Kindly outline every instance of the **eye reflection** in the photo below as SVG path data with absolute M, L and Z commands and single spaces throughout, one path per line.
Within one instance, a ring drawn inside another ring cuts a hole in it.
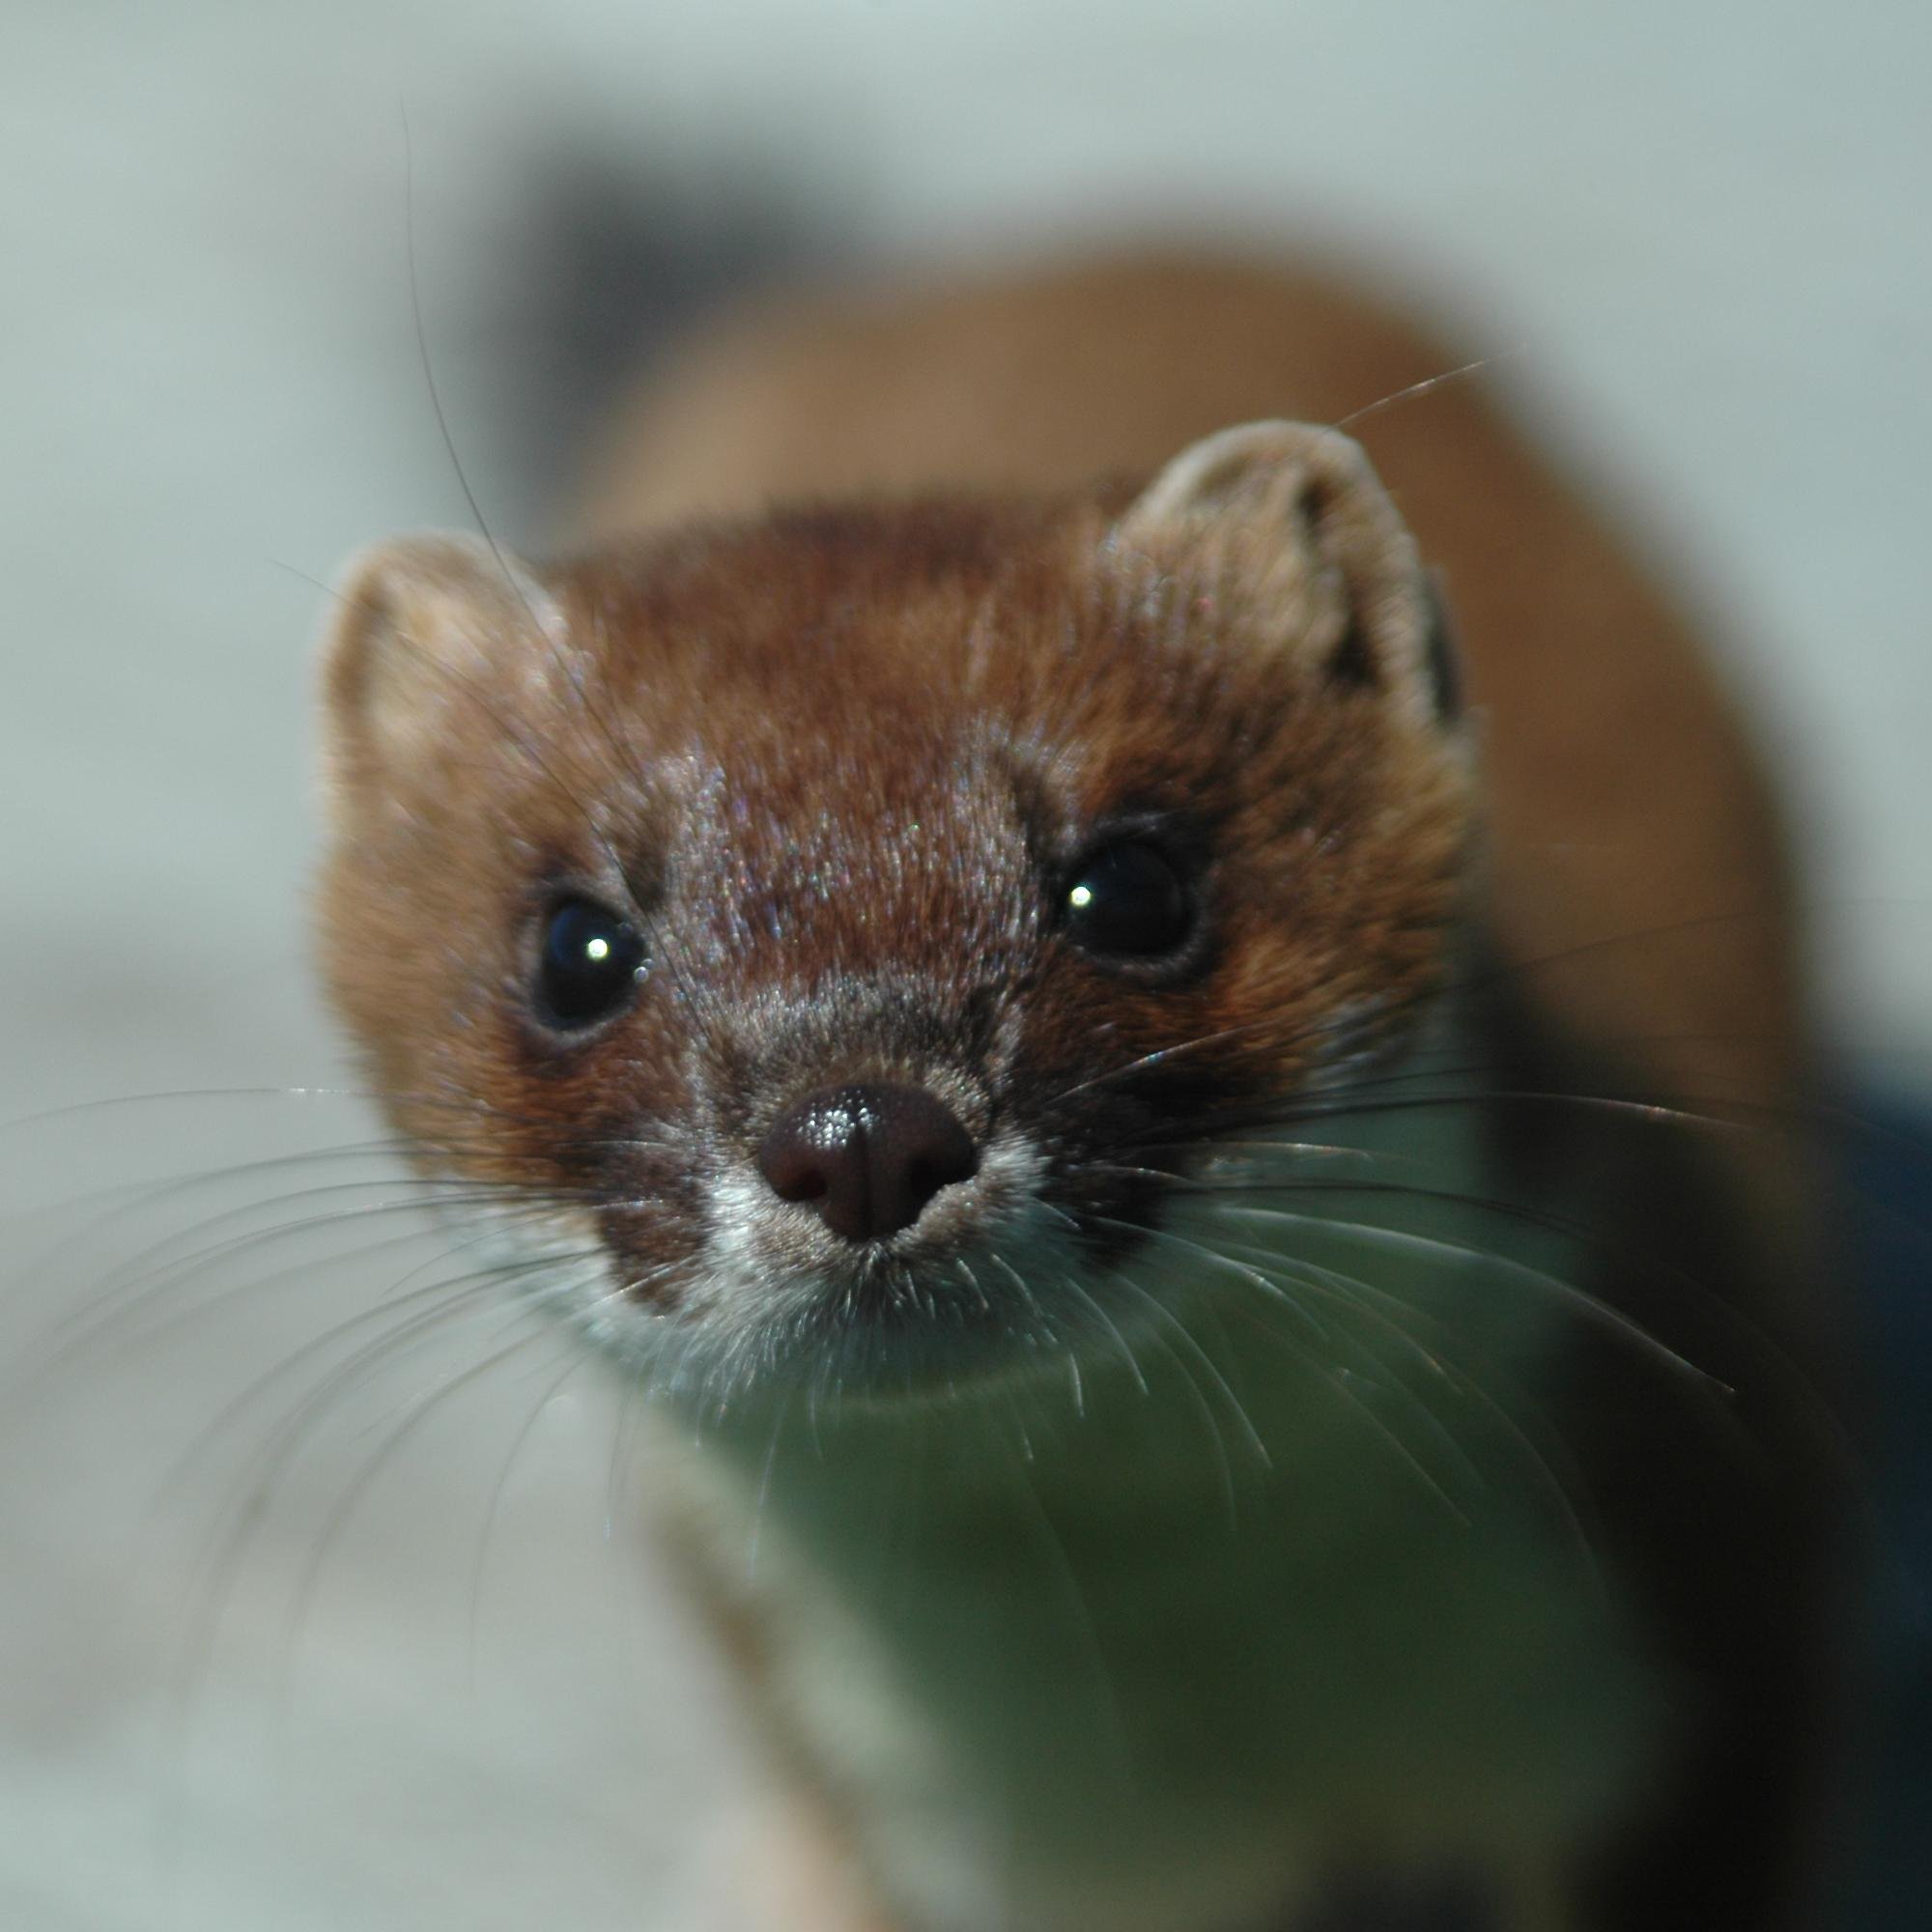
M 535 1002 L 544 1023 L 566 1032 L 592 1026 L 628 1003 L 645 970 L 647 956 L 642 935 L 620 916 L 587 898 L 572 897 L 562 901 L 548 915 L 542 937 Z
M 1122 838 L 1094 848 L 1072 869 L 1062 906 L 1063 923 L 1070 939 L 1084 951 L 1102 958 L 1151 959 L 1176 952 L 1190 937 L 1196 921 L 1193 897 L 1176 864 L 1160 847 L 1145 838 Z

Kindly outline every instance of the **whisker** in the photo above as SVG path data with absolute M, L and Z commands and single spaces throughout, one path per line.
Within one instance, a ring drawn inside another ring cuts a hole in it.
M 754 1580 L 766 1512 L 784 1428 L 790 1414 L 793 1395 L 788 1389 L 778 1402 L 770 1438 L 763 1461 L 753 1507 L 746 1559 L 745 1576 L 748 1585 Z
M 611 1450 L 606 1480 L 603 1536 L 608 1548 L 617 1547 L 616 1522 L 622 1512 L 624 1474 L 628 1466 L 639 1410 L 646 1394 L 646 1384 L 642 1376 L 633 1375 L 626 1378 L 624 1392 L 613 1429 Z
M 92 1237 L 136 1214 L 201 1189 L 233 1182 L 240 1179 L 289 1169 L 383 1158 L 399 1160 L 410 1152 L 412 1143 L 401 1137 L 387 1137 L 240 1161 L 224 1161 L 142 1181 L 109 1183 L 37 1202 L 34 1215 L 65 1213 L 82 1208 L 102 1207 L 105 1211 L 89 1223 L 86 1234 Z M 32 1273 L 40 1257 L 14 1267 L 16 1273 Z M 65 1253 L 69 1244 L 66 1238 L 46 1252 Z
M 440 1094 L 420 1090 L 324 1085 L 263 1085 L 155 1090 L 142 1093 L 97 1095 L 0 1121 L 0 1135 L 28 1131 L 43 1132 L 49 1125 L 118 1110 L 181 1105 L 187 1102 L 256 1100 L 291 1101 L 303 1105 L 334 1100 L 416 1109 L 442 1109 L 461 1119 L 478 1117 L 523 1127 L 554 1125 L 547 1118 L 507 1108 L 484 1096 L 454 1087 Z M 401 1144 L 416 1146 L 413 1135 Z
M 1097 1298 L 1085 1289 L 1071 1273 L 1061 1277 L 1063 1287 L 1086 1305 L 1116 1342 L 1142 1397 L 1150 1395 L 1149 1384 L 1139 1360 L 1124 1333 L 1106 1312 Z
M 531 1326 L 536 1318 L 521 1310 L 511 1325 L 525 1325 L 528 1332 L 443 1381 L 412 1407 L 389 1429 L 324 1518 L 295 1594 L 293 1613 L 285 1632 L 278 1678 L 284 1727 L 288 1720 L 295 1667 L 311 1612 L 321 1575 L 362 1498 L 381 1473 L 400 1451 L 449 1400 L 541 1341 L 555 1339 L 555 1331 L 548 1326 Z
M 1202 1182 L 1195 1192 L 1234 1196 L 1245 1192 L 1363 1194 L 1413 1199 L 1452 1208 L 1463 1208 L 1557 1235 L 1603 1262 L 1692 1297 L 1705 1319 L 1716 1319 L 1729 1342 L 1747 1348 L 1760 1367 L 1776 1375 L 1785 1388 L 1799 1398 L 1845 1470 L 1862 1470 L 1865 1459 L 1851 1429 L 1787 1348 L 1736 1302 L 1719 1293 L 1692 1272 L 1649 1249 L 1605 1237 L 1594 1224 L 1517 1201 L 1406 1183 L 1317 1179 L 1279 1181 Z M 1630 1340 L 1646 1342 L 1654 1353 L 1729 1399 L 1738 1393 L 1732 1381 L 1696 1365 L 1612 1304 L 1556 1276 L 1543 1277 L 1598 1324 Z M 1374 1224 L 1302 1215 L 1305 1224 L 1372 1229 L 1394 1237 L 1403 1232 Z M 1486 1249 L 1467 1249 L 1471 1256 L 1520 1271 L 1526 1264 Z
M 1418 1457 L 1319 1353 L 1276 1331 L 1271 1331 L 1277 1344 L 1289 1347 L 1304 1364 L 1327 1381 L 1388 1443 L 1405 1463 L 1466 1529 L 1471 1520 L 1423 1465 Z M 1146 1230 L 1153 1237 L 1171 1241 L 1270 1293 L 1278 1304 L 1292 1308 L 1331 1350 L 1334 1336 L 1286 1293 L 1283 1285 L 1266 1280 L 1253 1269 L 1216 1250 L 1165 1230 Z
M 1031 1285 L 1003 1255 L 995 1252 L 988 1257 L 994 1265 L 1000 1268 L 1013 1283 L 1030 1319 L 1037 1322 L 1043 1320 L 1043 1312 Z
M 192 1713 L 206 1683 L 222 1617 L 232 1598 L 249 1544 L 278 1492 L 309 1430 L 379 1362 L 398 1359 L 476 1311 L 466 1296 L 406 1319 L 378 1340 L 362 1346 L 333 1367 L 272 1435 L 251 1466 L 252 1481 L 238 1498 L 222 1507 L 202 1569 L 198 1607 L 185 1623 L 164 1725 L 156 1746 L 179 1766 L 185 1763 L 192 1729 Z M 164 1799 L 162 1826 L 171 1839 L 178 1838 L 179 1818 Z M 179 1789 L 172 1780 L 164 1788 Z
M 1092 1217 L 1095 1223 L 1146 1238 L 1166 1242 L 1197 1257 L 1210 1267 L 1264 1288 L 1275 1286 L 1258 1275 L 1254 1268 L 1230 1257 L 1227 1253 L 1164 1228 L 1149 1227 L 1097 1214 Z M 1297 1308 L 1298 1313 L 1323 1344 L 1334 1340 L 1307 1310 Z
M 1285 1258 L 1276 1250 L 1236 1248 L 1251 1259 L 1282 1265 L 1304 1287 L 1371 1321 L 1412 1352 L 1426 1370 L 1446 1379 L 1457 1393 L 1475 1404 L 1522 1452 L 1544 1490 L 1554 1502 L 1573 1551 L 1597 1595 L 1605 1590 L 1600 1566 L 1567 1482 L 1552 1467 L 1548 1456 L 1512 1413 L 1468 1370 L 1447 1352 L 1425 1348 L 1406 1323 L 1422 1323 L 1446 1344 L 1467 1351 L 1471 1345 L 1446 1322 L 1363 1276 L 1338 1270 L 1300 1257 Z M 1546 1408 L 1531 1399 L 1523 1385 L 1483 1355 L 1482 1367 L 1506 1384 L 1513 1396 L 1532 1408 L 1546 1427 L 1550 1423 Z M 1440 1424 L 1435 1425 L 1442 1445 L 1480 1488 L 1482 1478 Z M 1574 1481 L 1580 1481 L 1567 1443 L 1554 1429 L 1550 1430 Z M 1426 1417 L 1435 1420 L 1426 1403 L 1420 1405 Z
M 991 1314 L 991 1303 L 984 1289 L 964 1256 L 954 1258 L 954 1267 L 967 1283 L 975 1295 L 983 1314 Z
M 1109 1735 L 1118 1761 L 1124 1770 L 1132 1765 L 1131 1743 L 1118 1686 L 1101 1643 L 1099 1629 L 1065 1542 L 1029 1471 L 1030 1453 L 1011 1467 L 1011 1485 L 1026 1506 L 1023 1519 L 1036 1530 L 1037 1547 L 1045 1558 L 1059 1597 L 1084 1641 L 1084 1654 L 1090 1661 L 1096 1717 Z
M 247 1410 L 307 1365 L 350 1336 L 393 1321 L 398 1310 L 461 1301 L 465 1304 L 499 1301 L 498 1291 L 522 1276 L 598 1260 L 593 1249 L 577 1254 L 564 1253 L 492 1264 L 481 1268 L 439 1279 L 398 1297 L 393 1285 L 375 1306 L 362 1309 L 300 1345 L 238 1393 L 203 1427 L 162 1484 L 162 1496 L 171 1488 L 184 1486 L 193 1467 Z M 458 1242 L 432 1260 L 433 1266 L 475 1242 Z
M 1255 1460 L 1264 1468 L 1272 1466 L 1270 1454 L 1245 1408 L 1220 1370 L 1185 1324 L 1156 1296 L 1118 1270 L 1115 1276 L 1147 1305 L 1158 1321 L 1170 1327 L 1187 1346 L 1192 1355 L 1208 1373 L 1210 1383 L 1220 1395 L 1239 1428 Z
M 418 273 L 414 197 L 414 156 L 406 105 L 401 114 L 405 175 L 404 205 L 407 277 L 421 371 L 438 432 L 470 515 L 507 587 L 524 610 L 529 639 L 542 649 L 554 671 L 582 697 L 584 688 L 541 622 L 518 576 L 491 529 L 459 457 L 435 375 Z M 516 746 L 571 807 L 620 877 L 630 886 L 629 870 L 622 856 L 603 833 L 577 786 L 566 782 L 533 741 L 470 679 L 441 659 L 429 659 L 430 668 L 441 674 L 491 719 L 506 741 Z M 634 752 L 628 753 L 606 720 L 607 748 L 636 781 L 643 777 Z M 581 715 L 596 717 L 596 706 L 586 703 Z
M 216 1308 L 255 1295 L 261 1285 L 300 1275 L 319 1264 L 313 1258 L 202 1297 L 184 1311 L 135 1326 L 129 1319 L 147 1303 L 182 1287 L 188 1273 L 276 1246 L 318 1230 L 363 1229 L 370 1221 L 424 1211 L 429 1207 L 497 1207 L 502 1196 L 494 1191 L 478 1195 L 444 1195 L 433 1204 L 418 1199 L 384 1200 L 255 1229 L 150 1267 L 129 1281 L 106 1283 L 105 1302 L 85 1311 L 85 1322 L 76 1334 L 70 1325 L 60 1346 L 16 1364 L 15 1375 L 25 1382 L 61 1375 L 99 1347 L 111 1331 L 116 1353 L 143 1345 L 189 1321 L 204 1319 Z M 333 1186 L 283 1197 L 277 1205 L 318 1194 L 347 1190 Z M 264 1204 L 252 1204 L 203 1226 L 260 1210 Z M 398 1236 L 395 1244 L 425 1237 L 427 1227 Z
M 1145 1053 L 1120 1065 L 1061 1090 L 1046 1104 L 1046 1112 L 1056 1109 L 1073 1097 L 1139 1071 L 1165 1065 L 1184 1054 L 1248 1035 L 1276 1023 L 1271 1015 L 1263 1019 L 1227 1028 Z
M 1340 418 L 1331 427 L 1344 432 L 1383 411 L 1425 396 L 1444 386 L 1461 381 L 1523 354 L 1528 344 L 1519 343 L 1409 384 L 1360 407 Z
M 1702 1370 L 1615 1307 L 1568 1281 L 1514 1258 L 1443 1237 L 1364 1222 L 1230 1202 L 1223 1208 L 1230 1214 L 1284 1225 L 1294 1225 L 1362 1236 L 1434 1259 L 1474 1260 L 1520 1281 L 1539 1286 L 1577 1310 L 1587 1321 L 1624 1338 L 1668 1370 L 1727 1396 L 1735 1393 L 1729 1384 Z M 1444 1193 L 1445 1201 L 1462 1198 Z

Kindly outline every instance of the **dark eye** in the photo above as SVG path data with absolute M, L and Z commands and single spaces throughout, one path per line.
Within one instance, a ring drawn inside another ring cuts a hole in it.
M 1173 860 L 1159 847 L 1144 839 L 1124 838 L 1094 847 L 1071 869 L 1060 911 L 1069 937 L 1086 952 L 1103 957 L 1148 960 L 1176 952 L 1189 938 L 1196 923 L 1193 895 Z
M 549 914 L 542 934 L 537 991 L 538 1015 L 549 1025 L 575 1031 L 596 1023 L 626 1004 L 643 972 L 646 956 L 642 936 L 624 920 L 589 899 L 572 898 L 561 901 Z

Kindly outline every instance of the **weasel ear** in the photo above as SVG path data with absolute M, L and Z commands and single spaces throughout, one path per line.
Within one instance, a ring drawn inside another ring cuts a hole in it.
M 1116 553 L 1150 567 L 1180 592 L 1179 611 L 1200 613 L 1221 632 L 1282 654 L 1336 686 L 1378 690 L 1419 722 L 1447 715 L 1453 704 L 1436 606 L 1411 538 L 1358 443 L 1331 428 L 1265 420 L 1231 429 L 1195 443 L 1169 464 L 1122 516 L 1113 534 Z
M 523 564 L 477 538 L 455 534 L 423 534 L 386 541 L 353 557 L 339 583 L 337 611 L 325 638 L 322 668 L 325 778 L 333 804 L 338 808 L 353 785 L 425 768 L 460 737 L 492 729 L 497 707 L 512 699 L 502 669 L 522 654 L 543 672 L 566 637 L 557 602 Z

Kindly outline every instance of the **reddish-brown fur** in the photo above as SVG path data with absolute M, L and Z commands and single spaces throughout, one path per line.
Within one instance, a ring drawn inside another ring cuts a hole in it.
M 1372 489 L 1321 440 L 1167 501 L 1145 479 L 1198 438 L 1260 416 L 1332 421 L 1442 373 L 1452 359 L 1373 305 L 1318 281 L 1225 264 L 1145 260 L 872 298 L 791 303 L 712 332 L 628 413 L 594 501 L 599 547 L 536 572 L 461 543 L 382 552 L 353 582 L 327 673 L 335 841 L 321 893 L 324 961 L 336 998 L 426 1166 L 589 1214 L 630 1293 L 675 1320 L 703 1266 L 710 1188 L 750 1165 L 774 1114 L 805 1087 L 866 1078 L 931 1081 L 977 1138 L 1016 1120 L 1050 1152 L 1047 1193 L 1094 1231 L 1158 1220 L 1147 1184 L 1201 1154 L 1205 1124 L 1305 1091 L 1348 1057 L 1392 1045 L 1472 955 L 1467 931 L 1501 951 L 1498 1064 L 1531 1087 L 1614 1067 L 1624 1090 L 1787 1105 L 1802 1092 L 1806 1048 L 1787 870 L 1758 762 L 1677 614 L 1591 514 L 1469 384 L 1380 411 L 1360 431 L 1455 612 L 1480 724 L 1483 803 L 1464 730 L 1435 708 L 1414 557 Z M 1797 1166 L 1772 1138 L 1740 1141 L 1727 1167 L 1600 1144 L 1594 1114 L 1498 1128 L 1531 1193 L 1541 1161 L 1609 1225 L 1663 1251 L 1600 1292 L 1739 1387 L 1735 1412 L 1670 1397 L 1600 1332 L 1579 1336 L 1548 1401 L 1591 1479 L 1603 1549 L 1630 1574 L 1666 1662 L 1699 1676 L 1673 1793 L 1605 1883 L 1602 1925 L 1638 1926 L 1785 1833 L 1815 1711 L 1806 1674 L 1825 1570 L 1798 1408 L 1765 1341 L 1808 1348 L 1818 1321 Z M 1208 920 L 1199 954 L 1161 970 L 1096 965 L 1054 925 L 1051 888 L 1099 830 L 1147 822 L 1200 854 Z M 530 1013 L 537 930 L 561 892 L 621 906 L 650 929 L 652 972 L 610 1024 L 562 1039 Z M 758 1250 L 773 1275 L 821 1265 L 804 1237 Z M 1776 1907 L 1731 1888 L 1738 1924 L 1769 1925 Z M 895 1249 L 913 1272 L 945 1225 Z
M 1089 1078 L 1096 1033 L 1119 1063 L 1211 1036 L 1184 1064 L 1187 1079 L 1230 1106 L 1293 1092 L 1319 1064 L 1330 1015 L 1359 1010 L 1356 1052 L 1400 1027 L 1447 967 L 1471 837 L 1470 769 L 1434 723 L 1397 718 L 1386 696 L 1249 629 L 1237 589 L 1189 560 L 1107 548 L 1113 518 L 1095 499 L 1005 505 L 941 502 L 785 516 L 749 528 L 666 536 L 549 571 L 569 639 L 545 653 L 517 599 L 498 588 L 493 646 L 412 675 L 407 754 L 367 729 L 364 658 L 345 648 L 332 669 L 342 724 L 334 776 L 344 837 L 323 889 L 325 964 L 380 1081 L 417 1138 L 476 1178 L 575 1193 L 607 1179 L 637 1120 L 674 1121 L 693 1103 L 679 1057 L 690 1024 L 705 1027 L 715 1091 L 751 1096 L 784 1086 L 767 1061 L 814 1051 L 755 1038 L 761 998 L 806 1001 L 843 975 L 904 974 L 968 1031 L 1018 1013 L 1026 1106 Z M 1081 961 L 1049 928 L 1038 874 L 1071 862 L 1095 824 L 1152 813 L 1213 843 L 1214 958 L 1181 983 L 1148 984 Z M 569 883 L 630 898 L 652 918 L 667 969 L 645 984 L 637 1014 L 589 1046 L 549 1041 L 525 1011 L 531 923 L 553 891 Z M 641 1268 L 691 1243 L 688 1173 L 645 1149 L 629 1155 L 662 1195 L 616 1236 Z M 771 1109 L 750 1103 L 719 1126 L 740 1148 L 754 1146 Z M 820 1065 L 815 1081 L 876 1071 L 892 1045 Z M 349 640 L 399 650 L 383 621 Z
M 1686 622 L 1570 483 L 1515 432 L 1479 377 L 1374 412 L 1353 428 L 1444 585 L 1483 724 L 1487 817 L 1492 831 L 1493 914 L 1505 948 L 1520 960 L 1563 962 L 1536 974 L 1538 996 L 1598 1038 L 1613 1038 L 1692 1093 L 1785 1098 L 1804 1047 L 1792 898 L 1776 818 L 1758 759 Z M 1448 349 L 1359 292 L 1314 273 L 1208 256 L 1152 255 L 774 302 L 704 330 L 643 389 L 613 427 L 590 499 L 589 524 L 602 533 L 782 501 L 933 486 L 1056 490 L 1106 473 L 1144 475 L 1197 438 L 1257 416 L 1337 423 L 1494 346 Z

